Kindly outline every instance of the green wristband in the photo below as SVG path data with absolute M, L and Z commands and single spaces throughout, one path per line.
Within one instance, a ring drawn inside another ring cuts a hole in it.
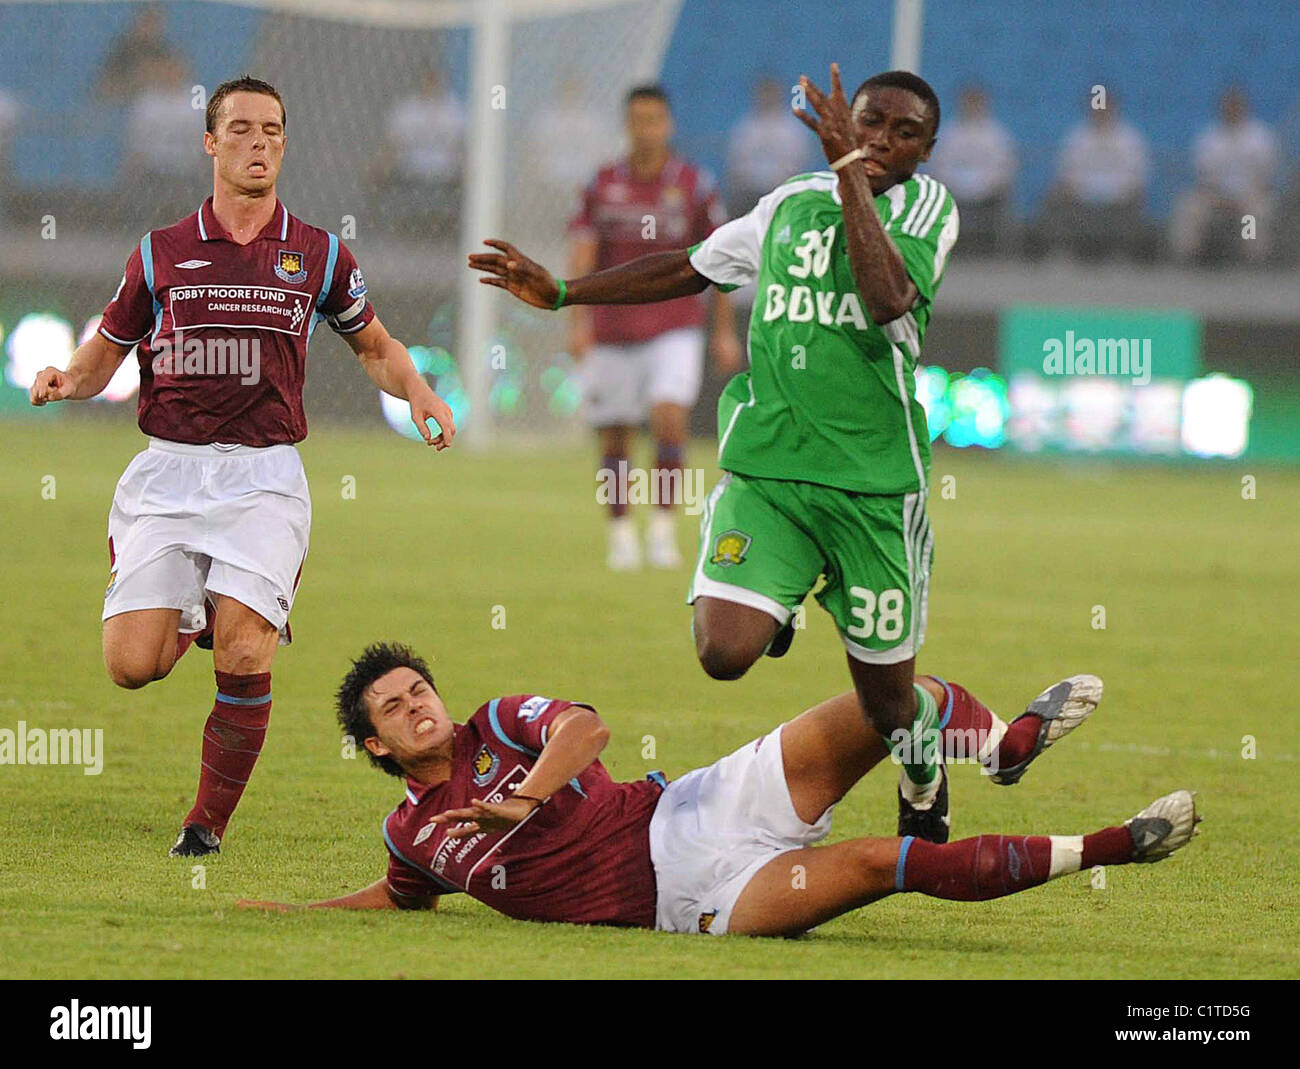
M 567 286 L 565 280 L 559 278 L 558 283 L 558 292 L 557 297 L 553 306 L 553 310 L 558 310 L 565 305 L 567 294 Z

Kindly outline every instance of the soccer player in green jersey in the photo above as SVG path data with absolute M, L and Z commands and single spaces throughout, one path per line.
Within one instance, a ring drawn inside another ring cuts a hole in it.
M 1030 759 L 1078 722 L 1059 710 L 1096 706 L 1101 681 L 1081 675 L 1046 692 L 1010 729 L 954 684 L 944 710 L 914 679 L 915 656 L 923 641 L 933 540 L 927 515 L 929 437 L 924 410 L 915 397 L 914 372 L 939 281 L 958 232 L 958 211 L 944 185 L 915 171 L 933 147 L 941 113 L 930 85 L 910 72 L 890 71 L 867 80 L 848 102 L 833 65 L 829 95 L 805 78 L 799 82 L 813 113 L 795 112 L 820 138 L 831 170 L 793 177 L 761 199 L 755 208 L 689 249 L 654 254 L 576 279 L 559 280 L 504 240 L 486 241 L 496 252 L 470 255 L 469 266 L 485 273 L 481 280 L 538 307 L 647 302 L 755 282 L 757 290 L 747 338 L 751 369 L 732 378 L 719 403 L 719 463 L 725 474 L 707 499 L 690 598 L 698 658 L 712 678 L 737 679 L 765 652 L 779 657 L 790 644 L 793 614 L 822 574 L 827 581 L 816 597 L 837 622 L 862 710 L 901 762 L 899 834 L 946 842 L 949 827 L 946 776 L 938 750 L 923 743 L 952 712 L 957 690 L 996 736 L 980 744 L 980 762 L 1001 761 L 995 782 L 1014 782 Z

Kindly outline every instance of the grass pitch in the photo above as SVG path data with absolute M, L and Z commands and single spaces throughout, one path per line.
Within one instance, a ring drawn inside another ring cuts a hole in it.
M 0 766 L 0 974 L 9 977 L 1231 977 L 1300 975 L 1300 841 L 1292 811 L 1300 748 L 1289 678 L 1300 646 L 1300 472 L 1233 465 L 1160 467 L 939 453 L 931 509 L 938 540 L 927 641 L 918 667 L 963 682 L 1008 720 L 1043 686 L 1082 669 L 1103 676 L 1108 692 L 1095 718 L 1041 760 L 1019 787 L 998 789 L 967 766 L 953 769 L 953 833 L 1082 833 L 1125 818 L 1173 787 L 1199 788 L 1204 835 L 1168 863 L 1108 869 L 1099 888 L 1084 873 L 996 903 L 962 904 L 902 895 L 836 921 L 799 940 L 720 939 L 508 921 L 461 895 L 444 900 L 437 914 L 315 912 L 272 916 L 235 909 L 238 897 L 307 901 L 355 890 L 385 871 L 378 821 L 401 797 L 400 783 L 342 755 L 330 697 L 350 655 L 375 638 L 403 639 L 428 655 L 451 713 L 462 720 L 490 696 L 526 690 L 592 701 L 614 730 L 605 763 L 621 779 L 661 766 L 671 777 L 714 759 L 849 683 L 831 621 L 810 601 L 809 626 L 783 661 L 764 661 L 738 683 L 711 682 L 693 660 L 683 573 L 612 576 L 603 569 L 603 516 L 595 502 L 591 449 L 582 445 L 440 455 L 394 437 L 317 428 L 302 449 L 316 503 L 312 547 L 294 615 L 295 644 L 278 655 L 268 744 L 219 855 L 199 874 L 166 853 L 193 798 L 202 725 L 213 700 L 210 655 L 191 649 L 168 679 L 133 693 L 113 688 L 101 668 L 98 611 L 108 569 L 103 530 L 115 480 L 142 441 L 137 431 L 71 415 L 0 422 L 0 505 L 7 520 L 0 588 L 0 726 L 104 728 L 105 768 Z M 834 838 L 893 832 L 893 766 L 875 771 L 837 809 Z M 694 545 L 694 519 L 682 518 L 682 548 Z M 1242 498 L 1244 475 L 1255 475 L 1257 498 Z M 713 473 L 707 442 L 692 457 Z M 644 736 L 654 736 L 655 759 L 642 758 Z

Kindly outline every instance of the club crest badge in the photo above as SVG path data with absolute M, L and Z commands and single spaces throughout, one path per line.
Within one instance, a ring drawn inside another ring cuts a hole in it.
M 280 249 L 273 269 L 276 276 L 286 283 L 297 284 L 306 280 L 308 273 L 306 269 L 303 253 Z
M 710 562 L 721 567 L 744 564 L 745 556 L 752 542 L 751 537 L 735 529 L 721 533 L 716 540 L 713 554 Z
M 484 786 L 495 777 L 499 767 L 500 758 L 485 744 L 480 747 L 473 760 L 473 781 L 476 786 Z

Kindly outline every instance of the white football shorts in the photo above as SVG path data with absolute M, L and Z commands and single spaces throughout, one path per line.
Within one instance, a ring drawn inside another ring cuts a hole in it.
M 830 833 L 832 806 L 812 825 L 797 816 L 786 784 L 780 742 L 782 726 L 707 767 L 695 770 L 668 784 L 650 821 L 650 849 L 657 882 L 656 929 L 669 931 L 726 934 L 733 907 L 749 880 L 767 863 L 784 852 L 813 845 Z
M 200 631 L 206 626 L 205 594 L 225 594 L 250 607 L 279 629 L 281 645 L 290 642 L 288 620 L 309 541 L 311 505 L 304 469 L 295 446 L 188 445 L 151 438 L 149 446 L 132 460 L 116 486 L 108 523 L 111 570 L 102 619 L 135 610 L 159 608 L 181 609 L 180 631 Z
M 644 422 L 652 405 L 668 403 L 690 408 L 697 400 L 701 385 L 705 336 L 701 329 L 688 327 L 669 330 L 645 342 L 623 345 L 593 345 L 578 367 L 587 422 L 594 427 L 621 425 L 636 426 Z

